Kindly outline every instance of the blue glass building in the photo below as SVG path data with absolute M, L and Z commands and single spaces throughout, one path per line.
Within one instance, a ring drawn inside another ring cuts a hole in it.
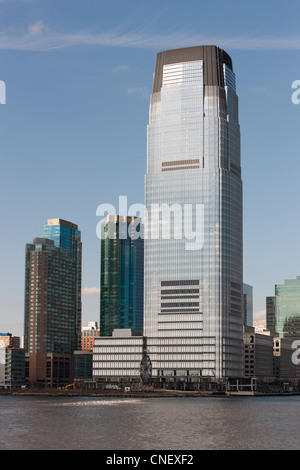
M 161 52 L 157 55 L 149 113 L 147 156 L 147 168 L 145 180 L 145 202 L 149 217 L 145 229 L 150 235 L 145 238 L 145 299 L 144 332 L 151 355 L 153 374 L 184 376 L 192 374 L 220 379 L 231 376 L 237 377 L 243 374 L 243 281 L 242 192 L 240 149 L 240 133 L 235 76 L 230 56 L 217 46 L 198 46 Z M 161 209 L 161 221 L 157 222 L 157 213 L 152 209 L 158 205 Z M 169 239 L 165 237 L 163 231 L 167 223 L 171 229 Z M 169 208 L 168 220 L 165 208 Z
M 143 335 L 127 337 L 95 338 L 94 378 L 104 382 L 109 377 L 139 378 L 141 361 L 145 350 L 149 351 L 152 367 L 152 375 L 163 384 L 179 382 L 192 389 L 198 389 L 204 377 L 212 381 L 222 381 L 229 377 L 242 377 L 244 368 L 243 317 L 243 264 L 242 189 L 240 147 L 240 132 L 235 77 L 231 57 L 217 46 L 198 46 L 157 53 L 147 132 L 147 166 L 145 178 L 145 203 L 146 207 L 144 253 L 144 321 Z M 111 251 L 117 267 L 117 240 L 111 240 L 106 249 Z M 108 281 L 103 287 L 112 288 Z M 114 311 L 111 304 L 111 317 Z
M 44 235 L 45 237 L 54 241 L 54 245 L 61 248 L 67 249 L 71 258 L 75 260 L 75 299 L 74 312 L 75 320 L 74 343 L 74 349 L 81 349 L 81 292 L 82 252 L 81 233 L 78 229 L 78 225 L 62 219 L 49 219 L 47 224 L 44 228 Z
M 275 285 L 275 296 L 267 297 L 266 302 L 266 307 L 267 329 L 282 338 L 288 339 L 292 341 L 300 339 L 300 276 L 297 276 L 296 279 L 291 279 L 285 280 L 283 284 L 279 284 Z
M 101 256 L 101 284 L 100 317 L 100 336 L 111 336 L 114 329 L 129 329 L 142 331 L 143 327 L 143 306 L 144 242 L 141 236 L 136 237 L 135 234 L 139 232 L 142 236 L 142 225 L 140 219 L 135 217 L 106 216 L 102 225 Z

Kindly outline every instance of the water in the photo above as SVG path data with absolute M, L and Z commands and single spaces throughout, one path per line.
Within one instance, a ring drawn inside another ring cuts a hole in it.
M 169 398 L 129 399 L 62 397 L 24 397 L 2 396 L 0 400 L 0 450 L 179 450 L 268 449 L 300 449 L 300 396 L 291 397 L 191 398 Z

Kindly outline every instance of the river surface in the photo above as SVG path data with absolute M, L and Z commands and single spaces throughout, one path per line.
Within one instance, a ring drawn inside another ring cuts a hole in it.
M 189 450 L 206 450 L 253 449 L 257 450 L 286 449 L 300 449 L 300 396 L 288 397 L 195 398 L 144 398 L 130 399 L 63 397 L 24 397 L 2 396 L 0 400 L 0 450 Z

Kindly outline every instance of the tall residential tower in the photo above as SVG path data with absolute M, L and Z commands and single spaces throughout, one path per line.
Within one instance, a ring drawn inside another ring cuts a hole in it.
M 78 229 L 77 225 L 71 222 L 60 219 L 48 219 L 48 223 L 44 228 L 44 236 L 54 241 L 55 246 L 68 250 L 69 255 L 75 262 L 75 280 L 74 289 L 75 293 L 74 300 L 74 349 L 81 349 L 81 317 L 82 313 L 81 290 L 82 268 L 82 250 L 81 233 Z
M 75 320 L 74 313 L 76 270 L 75 262 L 66 249 L 55 246 L 53 241 L 46 238 L 35 238 L 32 243 L 26 245 L 25 284 L 24 321 L 24 348 L 27 354 L 28 364 L 27 378 L 29 385 L 39 386 L 65 384 L 69 383 L 72 373 L 71 368 L 72 354 L 74 350 L 74 334 Z

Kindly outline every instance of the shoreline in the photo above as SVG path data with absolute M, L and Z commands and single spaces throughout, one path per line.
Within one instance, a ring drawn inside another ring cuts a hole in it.
M 127 392 L 119 391 L 97 390 L 72 390 L 68 391 L 46 390 L 0 390 L 0 396 L 29 397 L 63 397 L 76 398 L 80 397 L 93 398 L 187 398 L 196 397 L 221 398 L 254 397 L 282 397 L 299 396 L 300 392 L 260 393 L 262 392 L 231 392 L 209 391 L 189 391 L 167 390 L 154 390 L 153 392 L 133 391 Z
M 0 397 L 3 396 L 35 397 L 83 397 L 100 398 L 98 397 L 107 398 L 136 398 L 179 397 L 226 397 L 225 392 L 214 392 L 188 391 L 156 390 L 151 392 L 137 391 L 124 392 L 122 391 L 96 390 L 72 390 L 68 391 L 60 390 L 62 391 L 52 390 L 0 390 Z

